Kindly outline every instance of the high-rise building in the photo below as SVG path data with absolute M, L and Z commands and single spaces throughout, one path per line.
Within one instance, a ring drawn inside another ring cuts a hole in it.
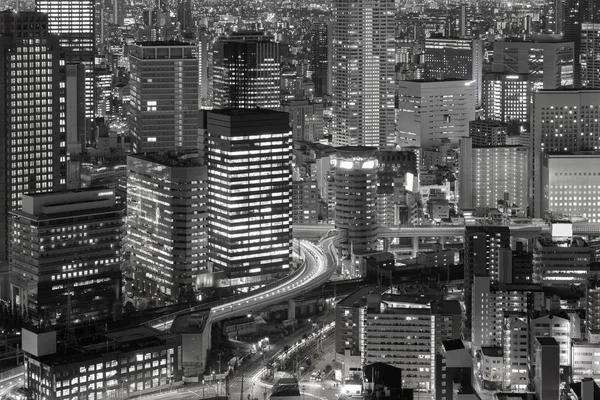
M 573 86 L 574 43 L 570 42 L 557 41 L 554 35 L 536 35 L 536 41 L 508 40 L 494 42 L 494 57 L 492 67 L 493 72 L 516 74 L 529 74 L 532 90 L 545 89 L 556 89 L 560 87 Z
M 438 347 L 435 357 L 435 400 L 451 400 L 456 398 L 458 393 L 467 393 L 472 391 L 472 366 L 473 368 L 471 357 L 462 340 L 459 339 L 445 341 Z
M 309 142 L 314 142 L 319 140 L 323 135 L 323 103 L 306 100 L 289 100 L 282 103 L 282 111 L 287 112 L 290 117 L 290 124 L 292 128 L 292 135 L 294 142 L 304 141 Z
M 207 270 L 206 258 L 207 248 L 206 205 L 207 172 L 205 166 L 200 166 L 200 159 L 153 154 L 128 156 L 127 200 L 128 224 L 127 246 L 130 254 L 131 275 L 138 290 L 153 294 L 160 293 L 177 301 L 182 294 L 196 289 L 197 278 Z
M 448 79 L 440 81 L 403 81 L 398 83 L 398 134 L 397 143 L 402 147 L 410 147 L 415 146 L 427 149 L 434 149 L 439 148 L 443 141 L 450 140 L 452 144 L 458 146 L 459 139 L 469 135 L 469 122 L 475 120 L 476 86 L 473 81 Z
M 529 115 L 532 90 L 529 74 L 499 73 L 485 73 L 483 80 L 483 106 L 485 119 L 499 121 L 503 123 L 515 122 L 521 124 L 527 123 L 530 117 Z
M 251 286 L 261 284 L 286 272 L 291 263 L 291 164 L 292 150 L 288 114 L 270 110 L 248 109 L 226 109 L 207 112 L 205 124 L 207 137 L 209 256 L 209 264 L 216 270 L 225 271 L 232 286 Z
M 580 55 L 581 65 L 581 82 L 582 88 L 593 89 L 600 89 L 600 23 L 583 23 L 581 29 L 581 51 Z
M 498 208 L 498 202 L 507 200 L 505 194 L 509 194 L 508 201 L 510 205 L 514 204 L 526 213 L 529 206 L 529 149 L 521 146 L 495 146 L 493 147 L 473 147 L 472 152 L 472 207 L 479 207 Z
M 527 314 L 520 312 L 504 312 L 502 343 L 503 352 L 504 376 L 503 388 L 506 390 L 515 390 L 526 391 L 530 381 L 529 376 L 528 360 L 529 352 L 529 327 Z M 510 302 L 513 302 L 511 297 Z
M 600 134 L 598 130 L 600 115 L 600 90 L 544 90 L 533 93 L 532 128 L 532 144 L 533 185 L 533 216 L 537 218 L 542 215 L 543 188 L 542 183 L 542 171 L 543 153 L 561 152 L 594 151 L 600 149 Z
M 473 202 L 472 204 L 473 195 L 472 178 L 473 174 L 472 170 L 473 160 L 472 153 L 473 155 L 473 139 L 470 137 L 460 139 L 459 146 L 459 160 L 458 183 L 459 187 L 458 191 L 459 195 L 458 201 L 459 207 L 463 210 L 468 210 L 473 208 Z
M 338 148 L 337 154 L 332 162 L 335 166 L 335 226 L 346 235 L 344 241 L 338 244 L 343 256 L 349 256 L 355 252 L 362 252 L 375 249 L 378 229 L 377 210 L 377 182 L 378 162 L 375 152 L 376 148 L 349 146 Z
M 272 37 L 257 33 L 238 33 L 233 36 L 220 37 L 214 45 L 213 68 L 213 106 L 218 109 L 231 108 L 261 108 L 279 110 L 281 103 L 281 72 L 279 43 L 275 42 Z
M 0 233 L 0 260 L 6 260 L 8 250 L 7 223 L 8 211 L 20 209 L 22 195 L 26 193 L 58 190 L 65 184 L 66 174 L 63 161 L 66 154 L 66 134 L 61 126 L 60 113 L 63 107 L 60 85 L 62 78 L 60 66 L 61 54 L 59 50 L 58 38 L 49 34 L 47 15 L 36 12 L 21 12 L 5 11 L 0 14 L 0 63 L 5 67 L 1 70 L 0 91 L 4 95 L 0 97 L 0 153 L 2 157 L 0 163 Z
M 425 39 L 425 62 L 427 66 L 428 76 L 432 79 L 446 79 L 450 78 L 466 80 L 474 80 L 477 89 L 476 96 L 476 104 L 481 106 L 482 96 L 482 84 L 484 51 L 483 40 L 478 39 L 460 38 L 438 38 L 433 37 Z
M 503 267 L 508 261 L 501 258 L 502 249 L 506 249 L 510 248 L 510 229 L 506 226 L 467 226 L 465 233 L 464 279 L 465 283 L 465 299 L 468 335 L 470 332 L 471 302 L 473 281 L 475 276 L 485 276 L 489 277 L 492 284 L 499 282 L 500 272 Z
M 589 152 L 574 152 L 576 153 L 542 154 L 542 191 L 543 195 L 541 207 L 541 214 L 549 212 L 558 216 L 577 217 L 583 217 L 593 223 L 600 222 L 600 214 L 598 213 L 597 200 L 600 196 L 600 174 L 596 171 L 600 171 L 600 154 Z
M 294 181 L 292 187 L 292 224 L 311 224 L 318 223 L 319 209 L 319 192 L 316 181 L 311 179 Z
M 350 2 L 343 0 L 335 0 L 333 12 L 332 49 L 332 133 L 334 146 L 356 146 L 393 147 L 395 143 L 394 130 L 394 64 L 395 42 L 394 26 L 395 4 L 393 0 L 361 0 L 357 2 Z
M 378 179 L 377 194 L 378 220 L 379 224 L 394 225 L 398 224 L 398 206 L 403 202 L 399 199 L 404 196 L 405 190 L 412 191 L 416 188 L 418 177 L 417 157 L 414 151 L 410 150 L 382 150 L 377 153 L 379 164 L 377 175 Z
M 130 78 L 131 94 L 130 118 L 133 148 L 133 152 L 156 152 L 176 150 L 192 153 L 198 151 L 200 141 L 198 119 L 198 60 L 194 55 L 194 45 L 181 42 L 138 42 L 130 47 L 131 79 Z
M 95 0 L 35 0 L 35 7 L 37 11 L 48 15 L 48 27 L 51 33 L 58 36 L 60 45 L 65 51 L 65 63 L 84 63 L 86 72 L 85 81 L 86 111 L 86 117 L 93 118 L 96 110 L 95 101 L 95 80 L 94 65 L 96 53 L 96 48 Z
M 325 22 L 320 22 L 313 29 L 311 41 L 311 51 L 312 55 L 311 60 L 312 80 L 315 85 L 315 97 L 321 97 L 327 93 L 327 88 L 331 78 L 328 72 L 329 47 L 328 46 L 330 32 L 328 28 L 329 24 Z
M 10 212 L 10 301 L 30 317 L 34 325 L 57 324 L 111 320 L 118 318 L 121 307 L 121 284 L 122 242 L 124 231 L 124 207 L 116 204 L 114 190 L 106 189 L 81 190 L 24 195 L 22 210 Z

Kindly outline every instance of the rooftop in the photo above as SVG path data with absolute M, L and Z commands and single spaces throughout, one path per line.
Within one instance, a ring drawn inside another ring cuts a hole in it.
M 536 340 L 543 346 L 558 346 L 558 344 L 555 338 L 551 337 L 536 337 Z
M 157 163 L 163 165 L 173 167 L 185 167 L 200 166 L 200 159 L 196 157 L 188 157 L 169 152 L 170 153 L 151 153 L 137 154 L 129 156 L 130 157 Z
M 486 346 L 482 346 L 481 349 L 482 354 L 488 357 L 502 357 L 503 353 L 503 349 L 499 347 Z
M 162 47 L 183 46 L 193 46 L 191 43 L 179 41 L 172 40 L 170 41 L 145 41 L 135 42 L 135 44 L 140 46 L 157 47 Z

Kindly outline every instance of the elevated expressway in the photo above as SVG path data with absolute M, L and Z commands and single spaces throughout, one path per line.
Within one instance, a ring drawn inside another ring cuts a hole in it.
M 405 226 L 385 226 L 381 225 L 379 228 L 378 238 L 409 238 L 432 237 L 456 237 L 464 235 L 466 225 L 427 225 Z M 306 225 L 294 225 L 293 228 L 294 237 L 303 239 L 318 238 L 335 228 L 333 224 L 308 224 Z M 550 229 L 547 224 L 533 223 L 527 224 L 515 224 L 507 225 L 511 231 L 517 236 L 522 237 L 533 237 L 537 236 L 541 233 L 550 233 Z M 586 235 L 600 236 L 600 223 L 582 223 L 573 223 L 573 233 L 577 235 L 588 236 Z
M 246 314 L 264 307 L 291 299 L 316 288 L 326 283 L 335 271 L 337 265 L 334 261 L 336 256 L 333 244 L 337 237 L 334 236 L 323 241 L 324 252 L 322 248 L 305 240 L 294 239 L 294 245 L 298 244 L 300 256 L 303 261 L 301 266 L 295 271 L 286 277 L 276 281 L 250 292 L 234 296 L 218 301 L 203 304 L 185 309 L 156 318 L 143 324 L 162 331 L 168 331 L 177 316 L 211 309 L 210 321 L 214 323 L 229 318 Z

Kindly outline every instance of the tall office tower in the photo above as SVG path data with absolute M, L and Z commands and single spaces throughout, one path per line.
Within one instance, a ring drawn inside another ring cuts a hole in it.
M 459 192 L 459 201 L 458 203 L 461 210 L 469 210 L 473 208 L 472 195 L 473 188 L 472 185 L 472 171 L 473 159 L 472 155 L 473 145 L 473 139 L 470 137 L 466 138 L 462 138 L 459 143 L 459 174 L 458 178 Z
M 328 85 L 331 78 L 328 73 L 329 69 L 328 65 L 329 53 L 328 43 L 329 39 L 328 23 L 322 22 L 317 24 L 313 29 L 311 41 L 311 50 L 312 54 L 311 61 L 311 70 L 313 71 L 312 80 L 315 85 L 315 97 L 322 97 L 326 94 Z
M 224 37 L 219 38 L 214 46 L 213 71 L 213 107 L 218 108 L 261 108 L 279 110 L 281 103 L 281 82 L 280 45 L 270 37 L 257 33 L 244 34 L 238 33 L 234 36 Z
M 377 182 L 378 162 L 375 152 L 376 148 L 349 146 L 339 148 L 331 164 L 335 166 L 335 227 L 346 235 L 344 242 L 339 244 L 343 258 L 353 254 L 375 249 L 378 229 L 377 212 Z
M 560 351 L 558 343 L 555 338 L 543 337 L 533 337 L 535 358 L 540 361 L 533 365 L 534 371 L 534 382 L 536 397 L 540 400 L 559 400 L 560 396 Z
M 529 183 L 530 179 L 529 170 L 529 149 L 521 146 L 495 146 L 493 147 L 473 147 L 472 152 L 473 159 L 472 164 L 472 206 L 475 208 L 479 207 L 498 208 L 499 201 L 504 201 L 506 192 L 509 196 L 507 201 L 510 205 L 514 204 L 526 214 L 529 207 Z
M 506 144 L 507 130 L 507 125 L 498 121 L 490 120 L 477 120 L 469 122 L 469 136 L 472 140 L 475 147 L 490 146 L 502 146 Z
M 551 89 L 573 85 L 574 46 L 573 42 L 560 42 L 556 41 L 555 35 L 537 35 L 535 41 L 523 41 L 514 39 L 494 42 L 494 58 L 492 66 L 492 72 L 515 74 L 529 74 L 532 90 Z
M 450 140 L 452 144 L 457 146 L 460 139 L 469 135 L 469 122 L 475 120 L 476 96 L 476 85 L 471 81 L 449 79 L 441 81 L 403 81 L 398 83 L 398 133 L 397 144 L 403 147 L 421 147 L 426 150 L 439 148 L 443 141 Z
M 542 172 L 542 153 L 586 151 L 600 150 L 600 134 L 598 130 L 598 119 L 600 119 L 600 90 L 543 90 L 533 93 L 532 127 L 533 181 L 533 216 L 539 218 L 542 214 L 542 205 L 543 193 L 541 170 Z
M 88 322 L 118 319 L 121 307 L 121 271 L 122 255 L 121 250 L 125 215 L 123 206 L 116 205 L 114 190 L 103 189 L 82 190 L 23 195 L 23 209 L 10 212 L 10 301 L 22 311 L 26 312 L 36 326 L 47 323 L 54 325 L 69 322 Z
M 201 166 L 199 159 L 154 154 L 129 156 L 127 162 L 128 175 L 127 182 L 127 203 L 128 223 L 127 246 L 130 253 L 130 260 L 135 287 L 152 294 L 161 293 L 177 301 L 183 294 L 196 288 L 197 277 L 206 271 L 207 234 L 206 219 L 206 202 L 207 174 L 205 166 Z
M 48 14 L 48 26 L 51 33 L 58 36 L 60 45 L 65 50 L 65 63 L 84 63 L 86 71 L 85 83 L 86 105 L 86 118 L 93 118 L 96 109 L 94 87 L 95 89 L 94 59 L 96 52 L 95 32 L 96 28 L 95 19 L 95 0 L 35 0 L 36 11 Z
M 294 142 L 298 142 L 303 141 L 311 143 L 317 141 L 323 137 L 323 103 L 317 102 L 313 102 L 309 100 L 287 100 L 282 103 L 282 111 L 287 112 L 290 118 L 290 124 L 292 128 L 292 136 Z
M 504 123 L 515 122 L 523 125 L 529 121 L 529 117 L 531 97 L 531 82 L 528 74 L 494 73 L 485 73 L 483 81 L 483 106 L 485 119 L 500 121 Z
M 575 153 L 547 154 L 542 155 L 541 177 L 542 197 L 541 212 L 543 216 L 549 212 L 557 216 L 582 217 L 588 221 L 595 223 L 600 222 L 600 216 L 597 205 L 597 200 L 600 196 L 600 175 L 596 173 L 600 170 L 600 154 L 589 152 L 573 152 Z
M 291 258 L 291 172 L 292 142 L 287 113 L 269 110 L 249 109 L 212 110 L 206 113 L 209 220 L 209 262 L 215 270 L 225 271 L 232 286 L 256 286 L 285 273 L 290 266 Z
M 393 0 L 361 0 L 357 2 L 350 2 L 343 0 L 334 0 L 332 40 L 332 133 L 334 146 L 370 146 L 383 148 L 395 146 L 394 87 L 394 60 L 395 46 L 394 25 L 395 5 Z
M 582 88 L 593 89 L 600 89 L 600 23 L 583 23 L 581 29 L 581 51 L 580 55 L 581 65 L 581 82 Z
M 194 45 L 182 42 L 140 42 L 130 46 L 131 80 L 130 120 L 134 153 L 178 150 L 192 153 L 198 150 L 200 139 L 198 128 L 198 59 L 193 55 Z
M 212 105 L 209 86 L 213 85 L 210 79 L 212 67 L 212 51 L 209 51 L 209 38 L 203 29 L 199 32 L 198 47 L 197 51 L 199 72 L 198 73 L 198 104 L 200 109 L 203 109 Z
M 483 40 L 477 39 L 455 38 L 433 38 L 425 38 L 425 61 L 428 71 L 428 76 L 433 79 L 446 79 L 450 78 L 466 80 L 474 80 L 476 85 L 477 90 L 476 105 L 480 107 L 482 100 L 482 89 L 483 67 L 484 51 Z
M 79 155 L 84 151 L 86 140 L 87 126 L 85 114 L 86 103 L 85 92 L 85 66 L 81 63 L 76 64 L 67 64 L 65 67 L 65 89 L 66 125 L 65 123 L 67 154 L 69 159 L 73 156 Z
M 63 161 L 65 154 L 65 134 L 60 125 L 60 112 L 64 104 L 60 103 L 61 94 L 60 83 L 62 79 L 58 38 L 49 34 L 47 16 L 41 13 L 4 11 L 0 15 L 0 64 L 5 67 L 1 70 L 0 91 L 4 95 L 0 97 L 0 153 L 2 157 L 0 163 L 0 234 L 0 260 L 6 260 L 8 255 L 7 222 L 8 212 L 21 208 L 21 198 L 24 193 L 58 190 L 65 182 L 66 174 Z
M 588 244 L 580 237 L 569 237 L 543 237 L 534 241 L 533 262 L 533 273 L 532 278 L 533 282 L 546 286 L 568 286 L 585 284 L 589 275 L 592 251 Z
M 465 232 L 465 245 L 464 268 L 465 294 L 466 316 L 467 320 L 466 327 L 466 337 L 470 339 L 471 329 L 471 314 L 472 306 L 471 302 L 473 282 L 475 276 L 489 276 L 491 284 L 499 283 L 500 271 L 509 260 L 501 259 L 500 255 L 504 249 L 510 248 L 510 231 L 508 227 L 504 226 L 476 226 L 478 227 L 467 226 Z

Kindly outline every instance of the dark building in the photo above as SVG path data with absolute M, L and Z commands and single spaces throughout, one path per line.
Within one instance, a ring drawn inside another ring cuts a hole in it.
M 328 74 L 328 59 L 329 55 L 328 46 L 329 36 L 328 23 L 322 22 L 313 27 L 311 50 L 312 54 L 311 63 L 311 68 L 313 72 L 312 79 L 315 86 L 315 97 L 322 97 L 326 94 L 329 83 L 330 77 Z
M 47 14 L 49 31 L 58 36 L 60 45 L 65 49 L 65 63 L 83 63 L 85 67 L 85 82 L 86 114 L 87 118 L 93 118 L 96 109 L 95 104 L 95 86 L 94 59 L 96 52 L 95 32 L 96 28 L 95 19 L 95 0 L 35 0 L 36 11 Z
M 75 322 L 111 320 L 118 318 L 121 307 L 121 271 L 122 255 L 121 250 L 124 231 L 124 206 L 116 205 L 114 190 L 105 189 L 80 190 L 24 195 L 22 210 L 10 212 L 10 300 L 37 325 L 60 325 L 68 321 Z
M 506 124 L 492 120 L 478 120 L 469 122 L 469 137 L 472 138 L 472 143 L 473 147 L 494 146 L 502 146 L 506 144 L 507 128 Z
M 291 181 L 291 131 L 289 127 L 288 114 L 270 110 L 248 109 L 226 109 L 206 112 L 208 187 L 209 264 L 216 270 L 225 271 L 232 286 L 257 284 L 285 273 L 291 265 L 291 222 L 290 218 L 292 194 Z
M 472 386 L 472 360 L 468 351 L 460 338 L 443 342 L 441 346 L 437 349 L 435 357 L 435 400 L 450 400 L 455 398 L 458 392 L 466 394 L 475 392 Z
M 194 56 L 195 46 L 182 42 L 140 42 L 130 47 L 131 78 L 130 83 L 131 89 L 130 118 L 133 148 L 133 152 L 155 152 L 176 150 L 193 153 L 197 151 L 199 146 L 198 125 L 198 58 Z
M 500 254 L 505 252 L 500 249 L 510 249 L 510 229 L 506 226 L 467 226 L 465 231 L 464 274 L 464 288 L 467 322 L 468 334 L 470 338 L 471 295 L 473 282 L 475 276 L 489 276 L 492 283 L 498 283 L 503 263 L 508 260 L 502 260 Z
M 213 70 L 213 104 L 215 108 L 254 108 L 279 109 L 281 102 L 281 73 L 279 44 L 273 41 L 272 37 L 254 33 L 248 33 L 219 38 L 214 47 Z
M 50 191 L 60 189 L 66 178 L 65 164 L 60 162 L 66 153 L 66 135 L 62 127 L 60 118 L 61 106 L 59 102 L 61 94 L 60 85 L 63 77 L 60 67 L 61 55 L 58 38 L 50 34 L 48 28 L 48 17 L 44 14 L 36 12 L 21 12 L 5 11 L 0 14 L 0 65 L 2 65 L 0 84 L 0 133 L 0 234 L 0 260 L 6 260 L 8 255 L 7 222 L 8 212 L 19 209 L 21 205 L 21 198 L 24 193 Z

